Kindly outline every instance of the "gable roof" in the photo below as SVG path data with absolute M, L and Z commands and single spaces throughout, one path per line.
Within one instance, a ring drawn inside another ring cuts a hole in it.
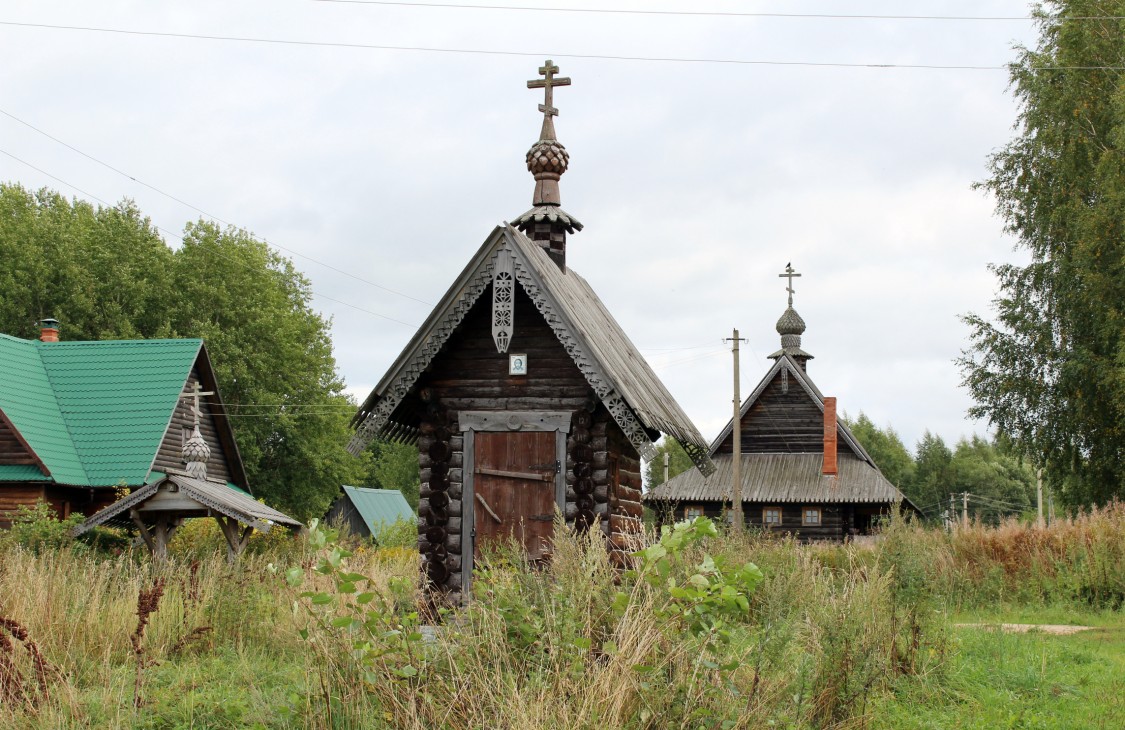
M 654 442 L 662 432 L 678 440 L 704 474 L 713 471 L 705 441 L 586 281 L 572 269 L 561 270 L 543 249 L 507 223 L 491 233 L 359 409 L 352 423 L 358 429 L 348 448 L 354 454 L 359 453 L 374 436 L 396 440 L 412 441 L 417 435 L 409 426 L 393 421 L 396 408 L 492 280 L 496 258 L 503 249 L 512 257 L 515 278 L 533 302 L 596 394 L 633 445 L 647 459 L 655 454 Z
M 202 376 L 214 381 L 202 339 L 41 342 L 0 335 L 0 407 L 55 483 L 90 487 L 145 484 L 158 449 L 193 366 L 199 365 Z M 8 481 L 21 478 L 12 466 L 0 466 L 0 480 Z M 235 446 L 232 469 L 244 482 L 244 473 Z
M 400 490 L 356 487 L 344 485 L 345 498 L 349 499 L 364 522 L 375 536 L 381 526 L 390 526 L 400 519 L 414 521 L 415 514 Z
M 916 506 L 882 474 L 877 465 L 841 419 L 837 419 L 837 436 L 851 449 L 852 453 L 839 452 L 837 476 L 823 475 L 823 452 L 789 453 L 742 453 L 740 460 L 743 502 L 806 503 L 902 503 L 917 511 Z M 733 418 L 712 442 L 709 451 L 717 469 L 712 475 L 703 475 L 690 470 L 670 479 L 644 495 L 643 501 L 731 501 L 733 479 L 733 453 L 716 454 L 717 450 L 731 434 L 734 422 Z M 823 414 L 825 397 L 804 370 L 789 354 L 782 352 L 770 356 L 778 358 L 740 407 L 740 423 L 777 376 L 783 371 L 796 382 Z
M 740 409 L 739 423 L 759 400 L 767 387 L 783 369 L 796 381 L 823 414 L 824 408 L 824 396 L 801 366 L 787 354 L 780 354 L 774 364 L 743 403 Z M 859 458 L 878 470 L 878 466 L 850 431 L 843 419 L 837 419 L 837 434 Z M 714 456 L 718 448 L 732 434 L 733 418 L 712 442 L 709 449 L 709 455 Z

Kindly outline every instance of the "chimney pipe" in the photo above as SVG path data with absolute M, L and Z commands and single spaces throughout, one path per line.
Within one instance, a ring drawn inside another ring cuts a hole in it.
M 838 475 L 837 456 L 837 426 L 836 397 L 825 397 L 824 402 L 823 462 L 822 473 L 827 476 L 834 476 Z
M 59 342 L 59 324 L 58 320 L 51 318 L 45 318 L 38 323 L 40 327 L 40 341 L 45 342 Z

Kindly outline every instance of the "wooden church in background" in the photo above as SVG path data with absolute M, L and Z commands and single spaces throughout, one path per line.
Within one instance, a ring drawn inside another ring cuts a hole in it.
M 705 441 L 584 279 L 566 265 L 567 236 L 583 229 L 580 222 L 561 208 L 559 178 L 567 169 L 570 155 L 554 134 L 552 87 L 569 85 L 549 59 L 529 87 L 545 89 L 541 136 L 527 154 L 527 167 L 536 180 L 532 209 L 493 230 L 364 403 L 353 421 L 357 431 L 348 449 L 358 454 L 373 437 L 417 443 L 421 473 L 418 544 L 430 584 L 455 594 L 468 589 L 474 562 L 489 539 L 512 537 L 524 546 L 531 560 L 548 556 L 556 509 L 564 515 L 567 524 L 582 529 L 596 524 L 605 535 L 615 560 L 623 562 L 641 528 L 641 456 L 653 453 L 653 444 L 663 433 L 678 440 L 704 472 L 712 470 Z
M 900 507 L 917 511 L 901 492 L 883 476 L 875 462 L 837 416 L 835 397 L 825 397 L 807 373 L 807 363 L 814 357 L 800 347 L 806 324 L 793 307 L 792 279 L 800 276 L 789 265 L 781 276 L 788 279 L 789 305 L 775 326 L 781 337 L 782 348 L 768 357 L 776 361 L 741 406 L 739 419 L 740 439 L 740 471 L 744 519 L 749 526 L 791 533 L 803 540 L 839 540 L 871 532 L 879 516 L 888 515 Z M 665 518 L 680 519 L 704 515 L 716 518 L 724 517 L 733 494 L 733 419 L 712 443 L 709 452 L 717 470 L 708 476 L 693 470 L 676 476 L 645 495 L 645 502 Z

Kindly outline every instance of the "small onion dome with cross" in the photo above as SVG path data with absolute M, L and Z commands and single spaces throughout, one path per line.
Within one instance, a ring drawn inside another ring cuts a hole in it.
M 560 112 L 553 104 L 553 89 L 558 86 L 570 86 L 570 78 L 554 76 L 560 69 L 549 58 L 538 71 L 544 78 L 527 81 L 528 88 L 544 88 L 544 103 L 537 106 L 544 116 L 540 136 L 526 154 L 526 165 L 536 181 L 533 197 L 533 207 L 513 220 L 513 225 L 544 247 L 560 267 L 565 270 L 565 256 L 566 234 L 582 230 L 583 224 L 561 208 L 560 177 L 567 171 L 569 164 L 569 153 L 556 137 L 553 119 Z
M 789 355 L 804 368 L 808 359 L 813 359 L 812 355 L 804 351 L 801 347 L 801 336 L 807 327 L 803 319 L 793 307 L 793 279 L 802 276 L 793 269 L 791 265 L 787 264 L 785 272 L 779 275 L 780 278 L 787 278 L 788 306 L 776 323 L 776 330 L 781 337 L 781 343 L 782 349 L 770 355 L 770 359 L 776 359 L 783 355 Z

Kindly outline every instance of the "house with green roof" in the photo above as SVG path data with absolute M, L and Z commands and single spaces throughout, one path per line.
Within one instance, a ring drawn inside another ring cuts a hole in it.
M 380 531 L 400 520 L 405 520 L 413 523 L 416 519 L 416 514 L 399 490 L 345 486 L 341 487 L 343 493 L 332 506 L 326 515 L 325 521 L 330 524 L 346 525 L 350 534 L 378 540 Z
M 0 527 L 7 526 L 14 510 L 45 500 L 63 519 L 75 511 L 90 516 L 129 493 L 184 469 L 184 447 L 197 427 L 210 452 L 205 466 L 208 478 L 243 491 L 250 488 L 204 343 L 199 339 L 59 341 L 56 321 L 47 320 L 39 340 L 27 340 L 0 334 Z

